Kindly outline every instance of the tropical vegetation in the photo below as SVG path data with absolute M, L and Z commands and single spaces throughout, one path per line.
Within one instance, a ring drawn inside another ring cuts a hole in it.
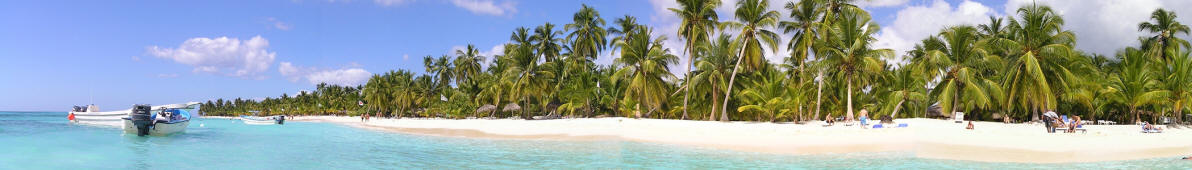
M 1046 5 L 1027 4 L 1006 17 L 991 17 L 985 24 L 949 26 L 920 41 L 914 48 L 901 54 L 874 45 L 879 27 L 868 12 L 846 0 L 806 0 L 785 3 L 785 9 L 768 9 L 769 0 L 743 0 L 724 5 L 718 0 L 676 0 L 680 7 L 668 9 L 681 21 L 677 30 L 663 30 L 638 23 L 634 15 L 605 19 L 595 8 L 583 4 L 570 22 L 560 26 L 551 23 L 514 29 L 500 54 L 485 57 L 472 44 L 450 55 L 424 57 L 424 70 L 394 70 L 372 76 L 366 84 L 355 86 L 318 84 L 313 91 L 262 99 L 218 99 L 201 104 L 206 115 L 276 114 L 299 115 L 350 115 L 371 114 L 384 117 L 502 118 L 534 119 L 572 117 L 619 117 L 735 121 L 800 122 L 831 117 L 851 118 L 863 109 L 874 117 L 942 117 L 960 111 L 972 120 L 1017 121 L 1037 120 L 1040 114 L 1051 111 L 1082 116 L 1086 120 L 1109 120 L 1121 122 L 1157 121 L 1166 117 L 1182 122 L 1192 102 L 1192 60 L 1189 55 L 1188 26 L 1177 21 L 1175 12 L 1159 9 L 1136 28 L 1147 36 L 1140 37 L 1135 46 L 1123 47 L 1114 54 L 1095 54 L 1076 49 L 1077 34 L 1065 28 L 1064 17 Z M 715 10 L 729 4 L 734 8 L 732 17 L 724 17 Z M 667 49 L 670 37 L 681 40 L 682 49 Z M 615 57 L 609 65 L 594 63 L 599 57 Z M 767 59 L 782 58 L 778 63 Z

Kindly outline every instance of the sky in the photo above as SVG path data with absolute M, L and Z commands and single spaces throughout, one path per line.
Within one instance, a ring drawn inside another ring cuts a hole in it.
M 550 22 L 560 29 L 584 3 L 594 7 L 611 26 L 613 19 L 626 15 L 636 16 L 641 23 L 655 28 L 657 34 L 669 37 L 665 46 L 681 57 L 682 41 L 674 33 L 680 21 L 667 8 L 679 7 L 673 0 L 269 0 L 253 1 L 231 0 L 192 1 L 81 1 L 44 0 L 40 1 L 0 1 L 0 110 L 19 111 L 65 111 L 74 105 L 96 104 L 103 110 L 123 109 L 135 104 L 161 104 L 229 98 L 260 99 L 312 89 L 319 82 L 344 85 L 362 85 L 372 75 L 396 69 L 424 72 L 422 56 L 454 55 L 454 51 L 472 43 L 487 57 L 500 53 L 511 32 L 518 27 L 532 28 Z M 990 17 L 1013 17 L 1015 9 L 1031 0 L 863 0 L 857 3 L 869 11 L 881 27 L 875 47 L 893 49 L 899 53 L 911 49 L 915 43 L 948 26 L 987 23 Z M 1066 19 L 1065 28 L 1077 33 L 1077 49 L 1110 56 L 1118 49 L 1137 44 L 1136 37 L 1148 35 L 1137 30 L 1137 23 L 1146 21 L 1154 9 L 1161 7 L 1183 14 L 1192 14 L 1192 1 L 1168 0 L 1056 0 L 1036 2 L 1050 5 Z M 718 11 L 724 21 L 733 20 L 732 11 L 736 0 L 725 0 Z M 781 8 L 787 0 L 771 0 L 769 6 L 787 17 L 788 11 Z M 610 64 L 616 56 L 606 52 L 597 60 L 598 64 Z M 780 52 L 767 54 L 767 59 L 776 62 L 787 56 Z M 1178 18 L 1182 23 L 1192 23 L 1189 16 Z M 685 68 L 672 66 L 673 72 L 684 72 Z

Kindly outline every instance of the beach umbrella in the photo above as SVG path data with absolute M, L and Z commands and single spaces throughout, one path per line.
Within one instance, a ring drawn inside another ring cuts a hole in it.
M 476 113 L 480 113 L 491 112 L 497 109 L 497 106 L 489 104 L 487 104 L 478 108 L 475 112 Z
M 521 109 L 521 107 L 515 103 L 510 103 L 506 105 L 505 105 L 502 111 L 507 112 L 517 111 Z

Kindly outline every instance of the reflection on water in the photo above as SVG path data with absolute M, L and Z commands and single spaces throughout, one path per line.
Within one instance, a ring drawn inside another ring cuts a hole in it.
M 61 118 L 62 113 L 0 113 L 0 115 L 31 115 L 0 117 L 0 169 L 297 169 L 547 169 L 570 168 L 597 169 L 1057 169 L 1186 169 L 1192 166 L 1192 161 L 1179 161 L 1174 158 L 1165 158 L 1129 161 L 1062 164 L 989 163 L 964 161 L 920 159 L 907 152 L 806 155 L 784 155 L 728 151 L 713 149 L 620 141 L 565 141 L 503 140 L 474 139 L 397 134 L 353 128 L 336 124 L 299 122 L 263 126 L 245 125 L 237 120 L 197 119 L 185 133 L 162 137 L 154 136 L 147 137 L 125 134 L 118 128 L 74 125 Z

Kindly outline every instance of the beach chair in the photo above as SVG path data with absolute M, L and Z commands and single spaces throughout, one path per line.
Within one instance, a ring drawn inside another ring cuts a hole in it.
M 904 128 L 908 127 L 908 124 L 906 123 L 901 123 L 896 127 L 900 128 Z
M 871 127 L 875 129 L 882 128 L 883 128 L 883 125 L 881 124 L 876 124 Z
M 1087 129 L 1083 128 L 1083 124 L 1079 124 L 1081 125 L 1078 125 L 1072 130 L 1077 131 L 1081 131 L 1083 133 L 1087 133 Z

